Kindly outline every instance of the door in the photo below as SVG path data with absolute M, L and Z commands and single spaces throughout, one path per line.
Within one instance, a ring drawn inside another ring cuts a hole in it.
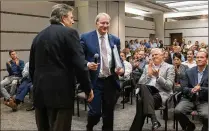
M 155 34 L 150 34 L 149 37 L 150 42 L 151 41 L 155 39 Z
M 172 46 L 174 39 L 177 39 L 177 41 L 181 46 L 182 40 L 182 33 L 170 33 L 170 42 Z

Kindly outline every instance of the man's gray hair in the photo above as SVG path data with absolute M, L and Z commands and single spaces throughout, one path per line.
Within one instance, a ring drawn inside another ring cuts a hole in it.
M 96 24 L 102 16 L 106 16 L 109 20 L 110 22 L 111 18 L 107 13 L 100 13 L 96 16 L 95 21 Z
M 161 54 L 165 53 L 164 52 L 161 48 L 154 48 L 151 50 L 151 54 L 154 52 L 159 52 Z
M 54 5 L 52 8 L 52 11 L 50 16 L 50 20 L 49 20 L 51 24 L 56 23 L 60 23 L 62 21 L 62 17 L 65 16 L 69 15 L 68 14 L 68 12 L 72 12 L 73 10 L 74 9 L 70 6 L 66 4 L 56 4 L 58 5 Z

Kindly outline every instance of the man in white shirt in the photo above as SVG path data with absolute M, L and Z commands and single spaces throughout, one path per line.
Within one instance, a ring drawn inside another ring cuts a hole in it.
M 189 50 L 187 53 L 187 61 L 183 62 L 182 64 L 186 65 L 190 68 L 194 67 L 195 65 L 196 67 L 196 61 L 194 59 L 194 51 L 193 50 Z
M 83 48 L 87 65 L 88 67 L 92 85 L 93 85 L 94 97 L 91 103 L 88 104 L 89 108 L 88 116 L 87 131 L 92 131 L 94 126 L 99 122 L 101 117 L 103 118 L 103 123 L 102 130 L 113 131 L 114 109 L 115 104 L 117 100 L 117 93 L 120 88 L 119 80 L 118 75 L 124 74 L 124 69 L 116 67 L 113 55 L 114 55 L 113 50 L 114 46 L 116 46 L 118 51 L 118 56 L 120 49 L 120 39 L 115 36 L 108 34 L 108 31 L 111 19 L 109 15 L 105 13 L 99 13 L 96 17 L 95 22 L 96 26 L 96 30 L 86 33 L 81 35 L 81 39 L 80 42 Z M 96 63 L 94 58 L 95 54 L 99 55 L 98 61 Z
M 120 86 L 125 87 L 126 85 L 130 85 L 130 80 L 129 82 L 130 78 L 130 74 L 132 73 L 132 67 L 131 62 L 130 64 L 127 60 L 126 62 L 126 54 L 123 52 L 120 53 L 121 58 L 123 61 L 124 66 L 125 68 L 125 72 L 123 77 L 118 77 L 122 79 L 120 80 L 124 80 L 127 82 L 122 81 L 122 85 Z M 121 101 L 122 104 L 124 102 L 125 103 L 129 102 L 130 94 L 130 93 L 132 90 L 132 88 L 126 88 L 124 93 L 125 95 L 124 94 L 125 98 L 124 101 Z

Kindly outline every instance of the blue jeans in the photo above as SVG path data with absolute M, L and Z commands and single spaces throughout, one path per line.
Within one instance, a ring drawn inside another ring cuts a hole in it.
M 32 86 L 32 82 L 30 80 L 26 79 L 27 80 L 24 80 L 18 88 L 17 90 L 16 99 L 21 100 L 19 101 L 23 101 L 25 97 L 30 90 Z

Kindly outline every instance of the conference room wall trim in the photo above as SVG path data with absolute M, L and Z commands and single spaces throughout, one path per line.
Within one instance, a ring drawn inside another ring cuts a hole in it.
M 179 28 L 167 29 L 164 30 L 176 30 L 189 29 L 196 29 L 207 28 L 209 27 L 193 27 L 189 28 Z
M 131 26 L 126 26 L 124 27 L 129 28 L 142 29 L 147 30 L 151 30 L 156 31 L 154 29 L 146 28 L 137 27 Z

